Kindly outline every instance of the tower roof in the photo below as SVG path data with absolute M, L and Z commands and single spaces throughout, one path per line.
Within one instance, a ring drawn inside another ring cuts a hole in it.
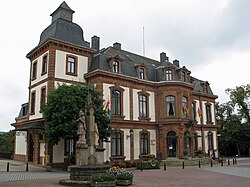
M 70 8 L 65 1 L 64 2 L 60 4 L 60 6 L 49 16 L 52 16 L 52 22 L 53 22 L 60 18 L 63 19 L 67 20 L 72 22 L 73 13 L 76 12 Z

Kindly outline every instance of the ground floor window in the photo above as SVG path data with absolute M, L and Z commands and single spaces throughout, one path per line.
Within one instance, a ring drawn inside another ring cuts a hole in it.
M 67 156 L 73 154 L 74 150 L 74 142 L 72 138 L 65 138 L 64 147 L 64 155 Z
M 122 133 L 120 132 L 113 132 L 115 133 L 111 135 L 111 155 L 114 156 L 122 156 Z
M 140 154 L 145 155 L 145 154 L 149 154 L 150 153 L 149 144 L 149 132 L 145 131 L 142 131 L 140 134 Z

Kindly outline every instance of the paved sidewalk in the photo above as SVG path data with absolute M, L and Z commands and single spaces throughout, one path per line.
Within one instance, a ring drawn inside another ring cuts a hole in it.
M 223 186 L 228 187 L 233 187 L 237 186 L 242 187 L 250 187 L 250 174 L 249 170 L 250 166 L 250 159 L 246 160 L 239 160 L 237 165 L 224 166 L 222 167 L 218 165 L 213 167 L 209 167 L 207 166 L 200 169 L 197 167 L 186 167 L 183 169 L 179 167 L 168 167 L 166 172 L 162 168 L 159 170 L 145 170 L 141 172 L 140 170 L 133 170 L 134 174 L 134 182 L 132 187 L 166 187 L 171 186 L 184 187 L 194 187 L 198 186 L 211 187 L 219 187 Z M 0 187 L 44 187 L 42 186 L 51 187 L 61 187 L 57 182 L 61 179 L 65 179 L 69 178 L 69 173 L 65 172 L 45 172 L 43 171 L 39 172 L 0 172 L 0 176 L 3 176 L 3 178 L 9 178 L 10 180 L 2 180 L 0 183 Z M 14 181 L 19 180 L 21 181 Z

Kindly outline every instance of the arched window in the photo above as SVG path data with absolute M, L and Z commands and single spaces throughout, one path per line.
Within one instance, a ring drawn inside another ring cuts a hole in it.
M 149 144 L 149 132 L 145 131 L 142 131 L 140 134 L 140 154 L 148 154 L 150 153 Z
M 119 91 L 115 90 L 113 90 L 112 93 L 111 105 L 111 109 L 112 115 L 121 115 L 121 93 Z
M 188 101 L 186 97 L 182 97 L 182 117 L 187 117 L 188 115 Z
M 123 152 L 122 154 L 122 133 L 120 132 L 114 132 L 111 136 L 111 155 L 114 156 L 122 156 Z
M 167 111 L 167 116 L 175 116 L 175 97 L 173 96 L 168 96 L 166 97 Z
M 166 81 L 172 81 L 173 79 L 172 74 L 172 70 L 166 70 Z
M 140 117 L 148 117 L 147 108 L 147 96 L 143 95 L 139 95 L 139 103 L 140 113 Z
M 113 72 L 115 73 L 119 73 L 119 62 L 115 61 L 113 61 Z

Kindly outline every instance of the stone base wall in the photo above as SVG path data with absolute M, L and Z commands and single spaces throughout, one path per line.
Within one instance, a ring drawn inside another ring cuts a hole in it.
M 27 156 L 25 155 L 14 154 L 14 160 L 23 161 L 25 161 L 23 162 L 27 161 Z

